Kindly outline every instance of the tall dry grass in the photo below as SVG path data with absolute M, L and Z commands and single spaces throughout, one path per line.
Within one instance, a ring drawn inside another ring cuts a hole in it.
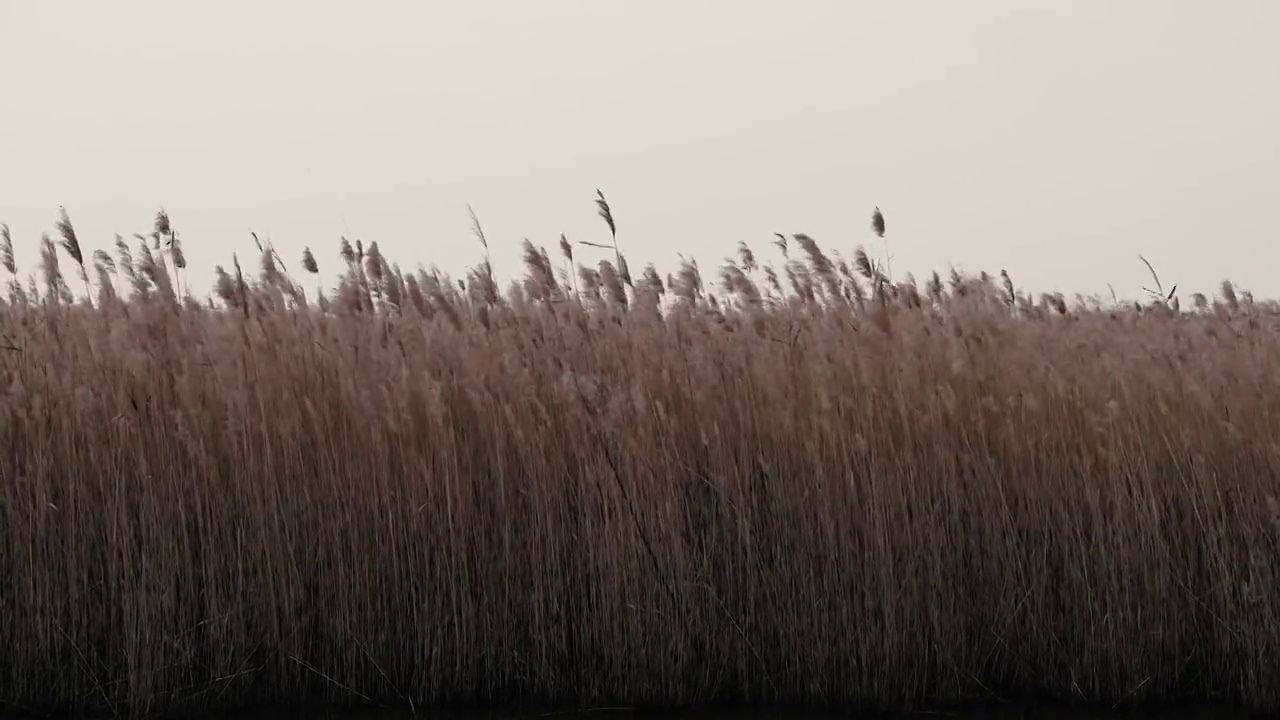
M 1280 314 L 1228 285 L 1183 313 L 1164 296 L 1132 308 L 1018 293 L 1008 275 L 895 281 L 860 249 L 849 264 L 805 236 L 781 237 L 782 267 L 763 264 L 746 245 L 709 280 L 691 259 L 664 280 L 652 265 L 633 280 L 614 236 L 612 263 L 562 240 L 560 261 L 527 242 L 525 280 L 500 293 L 488 260 L 461 283 L 435 272 L 403 273 L 372 244 L 341 242 L 344 276 L 336 290 L 307 290 L 270 245 L 258 243 L 257 271 L 219 268 L 215 299 L 197 300 L 177 282 L 176 234 L 163 214 L 154 233 L 106 252 L 72 254 L 92 299 L 72 294 L 45 242 L 44 286 L 17 278 L 7 230 L 0 254 L 12 277 L 0 319 L 0 704 L 13 708 L 137 712 L 347 701 L 396 705 L 792 703 L 836 707 L 904 707 L 1031 698 L 1097 704 L 1222 700 L 1280 708 Z M 316 280 L 323 260 L 307 249 L 300 267 Z

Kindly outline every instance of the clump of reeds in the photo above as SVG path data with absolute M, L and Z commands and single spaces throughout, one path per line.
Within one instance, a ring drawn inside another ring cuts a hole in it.
M 1280 706 L 1280 395 L 1280 311 L 1228 283 L 1181 312 L 1160 285 L 1147 306 L 1100 305 L 1018 290 L 1009 274 L 894 279 L 859 248 L 851 265 L 804 234 L 780 235 L 781 271 L 743 245 L 713 279 L 688 257 L 665 280 L 651 264 L 632 283 L 602 194 L 597 203 L 614 239 L 614 259 L 579 265 L 566 238 L 560 280 L 545 249 L 524 242 L 525 279 L 501 294 L 488 261 L 462 281 L 434 271 L 403 272 L 372 243 L 340 241 L 340 284 L 310 301 L 268 242 L 259 241 L 256 277 L 233 255 L 206 304 L 177 289 L 161 251 L 177 242 L 166 214 L 135 252 L 120 238 L 114 256 L 92 251 L 97 304 L 79 304 L 63 279 L 52 239 L 41 240 L 45 288 L 19 284 L 8 229 L 0 224 L 0 263 L 12 278 L 0 321 L 0 618 L 0 704 L 35 710 L 176 711 L 284 703 L 678 705 L 729 702 L 852 708 L 912 708 L 1030 698 L 1103 705 L 1221 699 L 1273 710 Z M 85 240 L 65 230 L 62 247 L 83 270 Z M 315 276 L 321 265 L 308 247 L 300 265 Z

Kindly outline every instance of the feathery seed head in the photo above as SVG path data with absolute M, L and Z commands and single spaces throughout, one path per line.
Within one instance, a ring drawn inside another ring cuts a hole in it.
M 304 247 L 302 261 L 302 265 L 306 271 L 312 274 L 318 274 L 318 265 L 312 252 L 309 247 Z
M 598 208 L 599 215 L 604 219 L 610 230 L 612 236 L 616 239 L 616 227 L 614 219 L 612 215 L 610 207 L 603 193 L 597 187 L 597 198 L 595 201 Z
M 0 222 L 0 264 L 12 275 L 16 276 L 16 266 L 10 230 L 9 226 L 5 223 Z
M 93 257 L 95 264 L 101 267 L 112 275 L 117 274 L 117 270 L 116 263 L 106 251 L 99 249 L 94 252 Z
M 185 269 L 187 265 L 180 238 L 174 233 L 170 233 L 169 251 L 174 263 L 175 268 L 180 269 Z
M 573 262 L 573 253 L 572 246 L 566 238 L 565 234 L 561 233 L 560 238 L 560 247 L 563 254 L 567 260 L 571 263 Z
M 743 270 L 748 273 L 753 272 L 757 267 L 754 254 L 748 245 L 743 241 L 739 241 L 738 253 Z
M 83 267 L 83 257 L 77 236 L 65 207 L 60 207 L 56 226 L 62 238 L 61 245 L 77 264 Z

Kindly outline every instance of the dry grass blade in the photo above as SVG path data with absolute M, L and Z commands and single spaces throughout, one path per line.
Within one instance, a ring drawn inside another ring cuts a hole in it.
M 489 248 L 488 242 L 477 215 L 469 202 L 466 206 L 469 214 L 473 233 L 487 252 Z
M 1162 286 L 1158 275 L 1149 261 L 1141 253 L 1138 258 L 1146 265 L 1157 288 L 1151 289 L 1144 286 L 1143 290 L 1149 294 L 1158 304 L 1167 306 L 1168 303 L 1173 297 L 1176 292 L 1176 285 L 1167 293 L 1165 293 Z

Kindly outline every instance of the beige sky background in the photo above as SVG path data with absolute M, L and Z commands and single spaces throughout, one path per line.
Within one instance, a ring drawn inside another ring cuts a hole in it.
M 252 252 L 249 229 L 272 239 L 297 276 L 300 249 L 311 244 L 329 280 L 338 272 L 337 243 L 343 233 L 373 241 L 408 270 L 422 263 L 456 273 L 481 258 L 464 205 L 472 202 L 491 241 L 499 274 L 516 273 L 522 237 L 554 250 L 559 234 L 598 242 L 608 237 L 591 201 L 599 186 L 614 206 L 621 244 L 634 269 L 651 260 L 666 274 L 680 251 L 698 258 L 706 276 L 743 239 L 770 260 L 772 232 L 805 232 L 848 256 L 859 245 L 882 252 L 867 223 L 874 204 L 885 212 L 895 273 L 1007 268 L 1020 288 L 1141 295 L 1143 252 L 1180 292 L 1211 291 L 1226 277 L 1267 298 L 1280 295 L 1280 2 L 1163 0 L 830 2 L 549 0 L 530 2 L 73 2 L 0 0 L 0 218 L 12 226 L 21 265 L 34 267 L 41 231 L 52 231 L 58 205 L 66 206 L 85 246 L 109 247 L 115 233 L 143 232 L 163 204 L 183 238 L 200 294 L 211 288 L 212 266 Z

